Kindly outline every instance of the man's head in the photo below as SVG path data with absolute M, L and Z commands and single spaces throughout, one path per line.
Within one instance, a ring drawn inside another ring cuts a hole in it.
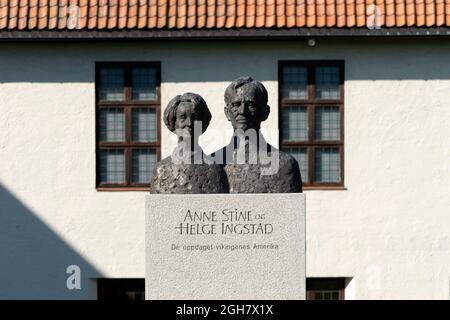
M 164 112 L 163 118 L 165 123 L 169 130 L 173 132 L 176 130 L 183 130 L 191 135 L 193 134 L 194 124 L 195 121 L 201 121 L 202 125 L 202 133 L 206 130 L 209 125 L 211 118 L 211 114 L 204 99 L 200 95 L 193 93 L 185 93 L 185 94 L 174 97 L 169 103 Z
M 268 96 L 267 91 L 263 85 L 259 82 L 254 80 L 250 77 L 240 77 L 231 83 L 227 88 L 225 92 L 225 113 L 228 119 L 232 124 L 234 129 L 239 129 L 245 131 L 249 129 L 259 130 L 261 122 L 266 120 L 270 112 L 270 108 L 268 105 Z

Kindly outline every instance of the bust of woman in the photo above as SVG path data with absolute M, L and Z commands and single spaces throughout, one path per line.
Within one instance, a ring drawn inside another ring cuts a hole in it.
M 217 164 L 207 158 L 198 143 L 198 138 L 202 133 L 206 131 L 211 119 L 211 114 L 204 99 L 200 95 L 193 93 L 187 93 L 177 96 L 170 101 L 164 112 L 163 119 L 167 128 L 178 136 L 178 143 L 171 156 L 164 159 L 157 163 L 151 183 L 151 193 L 172 193 L 176 194 L 199 193 L 228 193 L 228 185 L 227 178 L 222 166 Z

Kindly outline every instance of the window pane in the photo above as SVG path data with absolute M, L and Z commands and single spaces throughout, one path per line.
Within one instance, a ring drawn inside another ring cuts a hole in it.
M 133 161 L 132 181 L 135 183 L 150 183 L 150 182 L 156 162 L 157 162 L 156 151 L 152 149 L 137 149 L 133 151 Z
M 124 70 L 120 68 L 104 68 L 106 69 L 101 69 L 100 74 L 101 79 L 100 80 L 100 100 L 115 101 L 124 101 Z
M 283 69 L 283 79 L 282 98 L 287 99 L 308 99 L 307 88 L 307 71 L 306 67 L 294 66 L 285 66 Z
M 292 141 L 304 141 L 308 140 L 308 116 L 306 107 L 287 107 L 282 109 L 283 125 L 282 132 L 282 136 L 283 140 Z
M 308 176 L 309 178 L 308 171 L 308 155 L 307 148 L 283 148 L 283 151 L 288 153 L 296 159 L 299 165 L 301 174 L 302 182 L 304 183 L 308 183 L 309 181 Z
M 128 291 L 126 293 L 126 298 L 127 300 L 138 301 L 145 300 L 145 294 L 144 292 Z
M 340 83 L 339 76 L 339 67 L 316 67 L 316 99 L 340 99 L 340 95 L 339 84 Z
M 109 150 L 100 150 L 100 183 L 125 183 L 125 161 L 124 150 L 116 149 Z
M 330 107 L 316 107 L 315 112 L 315 135 L 316 139 L 321 140 L 340 140 L 340 114 L 339 107 L 332 106 Z
M 339 148 L 333 147 L 326 147 L 324 148 L 317 148 L 315 155 L 315 181 L 319 183 L 335 183 L 340 182 L 340 174 L 341 176 L 340 167 L 340 155 Z
M 339 291 L 329 290 L 319 290 L 315 291 L 315 300 L 339 300 Z
M 124 112 L 122 108 L 107 108 L 100 110 L 100 121 L 99 125 L 100 133 L 100 140 L 109 142 L 120 141 L 125 141 L 125 117 Z
M 134 141 L 146 142 L 157 141 L 157 129 L 156 112 L 154 109 L 146 108 L 141 108 L 139 109 L 134 109 L 132 113 L 132 137 Z
M 157 85 L 156 76 L 156 72 L 155 68 L 133 68 L 132 74 L 133 80 L 133 100 L 156 100 L 156 83 Z

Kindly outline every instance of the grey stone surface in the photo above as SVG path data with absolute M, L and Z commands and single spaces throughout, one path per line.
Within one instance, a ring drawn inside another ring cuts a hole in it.
M 305 195 L 298 193 L 287 194 L 202 194 L 168 195 L 156 194 L 146 195 L 146 299 L 260 299 L 264 300 L 277 299 L 305 299 Z

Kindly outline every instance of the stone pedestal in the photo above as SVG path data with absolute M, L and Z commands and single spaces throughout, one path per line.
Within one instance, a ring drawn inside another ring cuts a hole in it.
M 146 197 L 146 299 L 213 299 L 232 300 L 236 299 L 255 300 L 286 299 L 305 299 L 306 294 L 305 263 L 305 194 L 221 194 L 165 195 L 152 194 Z

